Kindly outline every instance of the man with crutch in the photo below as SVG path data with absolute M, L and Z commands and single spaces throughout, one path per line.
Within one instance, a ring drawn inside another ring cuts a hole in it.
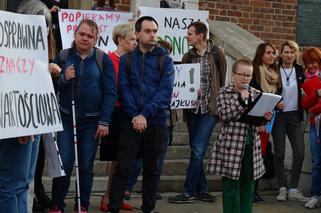
M 114 70 L 112 62 L 107 55 L 94 47 L 97 41 L 98 35 L 98 29 L 97 25 L 94 21 L 86 19 L 80 22 L 74 36 L 74 41 L 71 48 L 66 50 L 62 50 L 55 59 L 56 63 L 61 65 L 62 71 L 60 77 L 59 93 L 60 103 L 60 109 L 62 120 L 64 130 L 58 133 L 57 137 L 58 141 L 58 145 L 65 170 L 66 176 L 53 179 L 52 192 L 52 205 L 49 213 L 59 213 L 64 211 L 64 199 L 67 195 L 70 184 L 70 176 L 75 163 L 77 179 L 77 195 L 75 201 L 75 212 L 87 213 L 88 209 L 91 190 L 93 182 L 93 166 L 99 138 L 108 135 L 108 126 L 117 96 Z

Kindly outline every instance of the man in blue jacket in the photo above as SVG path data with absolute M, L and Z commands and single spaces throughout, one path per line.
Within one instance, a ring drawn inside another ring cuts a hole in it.
M 64 199 L 67 194 L 70 183 L 70 177 L 75 159 L 74 153 L 74 149 L 72 105 L 72 97 L 74 96 L 75 105 L 78 146 L 79 172 L 80 188 L 81 212 L 87 212 L 89 203 L 91 190 L 93 182 L 93 166 L 99 138 L 108 135 L 108 127 L 113 109 L 117 98 L 117 92 L 114 68 L 111 60 L 104 52 L 99 61 L 97 55 L 102 53 L 95 47 L 98 37 L 98 26 L 94 21 L 86 19 L 79 24 L 74 36 L 73 46 L 68 51 L 66 59 L 62 59 L 64 54 L 59 53 L 54 62 L 61 65 L 62 71 L 60 77 L 59 93 L 60 100 L 59 104 L 62 120 L 64 130 L 58 133 L 57 139 L 62 161 L 66 174 L 66 176 L 53 179 L 52 192 L 52 205 L 50 213 L 58 213 L 63 212 L 64 206 Z M 103 67 L 99 64 L 102 59 Z
M 165 147 L 166 127 L 166 122 L 169 112 L 169 107 L 172 94 L 174 75 L 173 60 L 169 57 L 166 49 L 156 46 L 158 25 L 152 17 L 145 16 L 138 19 L 135 25 L 136 36 L 138 40 L 139 45 L 132 53 L 122 56 L 120 60 L 119 75 L 119 89 L 120 103 L 123 111 L 122 126 L 122 134 L 119 140 L 119 151 L 118 149 L 116 172 L 113 178 L 110 196 L 109 210 L 113 213 L 118 213 L 123 200 L 128 178 L 131 173 L 133 163 L 139 150 L 141 150 L 143 161 L 143 184 L 142 188 L 143 198 L 143 202 L 142 209 L 144 213 L 152 212 L 155 206 L 159 172 L 158 161 L 161 151 Z M 128 64 L 129 57 L 131 59 L 130 68 Z M 164 61 L 159 59 L 164 56 Z M 163 61 L 163 66 L 159 65 Z

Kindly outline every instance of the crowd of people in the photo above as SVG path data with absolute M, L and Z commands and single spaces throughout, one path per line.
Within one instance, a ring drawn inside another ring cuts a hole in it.
M 62 50 L 58 34 L 59 28 L 53 22 L 52 15 L 57 13 L 60 5 L 47 5 L 39 0 L 23 0 L 18 7 L 17 13 L 44 15 L 48 29 L 49 71 L 58 96 L 63 128 L 57 135 L 57 143 L 66 175 L 52 180 L 52 197 L 48 197 L 42 184 L 42 174 L 44 166 L 44 150 L 41 135 L 34 135 L 0 140 L 0 208 L 10 213 L 28 213 L 28 187 L 34 181 L 34 210 L 49 209 L 50 213 L 64 213 L 65 204 L 64 200 L 69 190 L 72 171 L 76 165 L 78 178 L 77 194 L 75 198 L 75 212 L 88 213 L 93 182 L 93 169 L 96 152 L 100 143 L 100 157 L 102 161 L 112 161 L 107 169 L 109 176 L 106 192 L 101 199 L 101 212 L 119 213 L 120 209 L 133 210 L 132 206 L 123 200 L 130 200 L 130 194 L 140 172 L 143 168 L 142 197 L 141 210 L 145 213 L 151 213 L 155 207 L 157 199 L 161 199 L 159 184 L 167 146 L 173 142 L 171 136 L 177 117 L 176 112 L 170 109 L 174 78 L 174 64 L 170 54 L 172 49 L 171 44 L 163 40 L 158 40 L 158 23 L 153 17 L 143 16 L 132 22 L 117 25 L 113 30 L 112 40 L 118 48 L 108 54 L 95 47 L 99 31 L 96 23 L 88 19 L 82 20 L 75 31 L 72 47 Z M 200 63 L 200 85 L 195 109 L 183 109 L 183 119 L 187 124 L 189 136 L 189 144 L 191 152 L 184 185 L 181 193 L 168 198 L 169 203 L 193 203 L 197 200 L 214 203 L 216 197 L 209 193 L 205 173 L 209 173 L 222 176 L 224 213 L 252 212 L 253 204 L 264 203 L 264 199 L 257 193 L 260 178 L 264 175 L 267 165 L 263 158 L 272 145 L 270 141 L 270 133 L 273 142 L 274 160 L 273 164 L 279 191 L 276 199 L 282 202 L 293 200 L 304 202 L 306 208 L 318 208 L 321 192 L 321 147 L 320 143 L 321 83 L 321 50 L 313 46 L 305 50 L 302 57 L 297 42 L 285 40 L 278 50 L 272 43 L 263 43 L 258 46 L 253 60 L 239 59 L 233 65 L 231 71 L 231 80 L 226 86 L 227 63 L 224 49 L 207 38 L 208 29 L 205 23 L 196 20 L 187 27 L 186 38 L 191 49 L 183 56 L 181 63 Z M 312 180 L 310 197 L 305 197 L 298 187 L 305 151 L 304 133 L 302 124 L 305 109 L 310 117 L 310 144 L 312 163 Z M 273 110 L 265 112 L 259 122 L 253 122 L 245 115 L 248 109 L 262 92 L 280 95 L 282 99 Z M 284 167 L 286 135 L 289 139 L 292 150 L 292 164 L 290 180 L 288 185 Z M 212 148 L 208 163 L 208 171 L 204 167 L 204 158 L 215 126 L 218 122 L 222 123 Z M 96 1 L 92 10 L 118 11 L 114 1 Z M 184 9 L 186 5 L 180 1 L 166 1 L 161 1 L 161 6 L 166 7 L 175 6 Z M 273 125 L 271 132 L 266 125 Z M 77 140 L 73 137 L 76 129 Z

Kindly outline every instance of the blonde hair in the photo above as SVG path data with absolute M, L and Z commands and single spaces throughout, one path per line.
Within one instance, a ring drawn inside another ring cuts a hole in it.
M 299 48 L 298 44 L 294 41 L 290 40 L 286 40 L 281 46 L 280 54 L 282 54 L 283 51 L 285 46 L 289 46 L 291 50 L 292 49 L 294 51 L 295 55 L 295 59 L 294 64 L 296 64 L 299 59 L 301 54 Z M 280 62 L 282 62 L 282 58 L 280 57 L 279 61 L 279 65 L 283 64 Z
M 128 38 L 135 33 L 135 31 L 134 24 L 131 22 L 127 22 L 129 23 L 120 24 L 114 27 L 112 35 L 113 42 L 117 45 L 118 45 L 118 38 Z

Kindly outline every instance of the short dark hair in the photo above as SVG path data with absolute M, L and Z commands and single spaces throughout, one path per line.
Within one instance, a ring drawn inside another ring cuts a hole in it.
M 140 32 L 142 28 L 142 22 L 145 21 L 145 20 L 154 22 L 157 26 L 158 29 L 158 24 L 157 22 L 153 17 L 149 16 L 143 16 L 141 17 L 136 21 L 135 26 L 135 30 L 136 32 Z
M 208 29 L 206 25 L 203 22 L 199 21 L 195 21 L 197 22 L 193 22 L 186 28 L 188 29 L 192 27 L 196 28 L 195 29 L 195 33 L 198 34 L 196 35 L 203 34 L 203 39 L 205 40 L 207 39 Z

